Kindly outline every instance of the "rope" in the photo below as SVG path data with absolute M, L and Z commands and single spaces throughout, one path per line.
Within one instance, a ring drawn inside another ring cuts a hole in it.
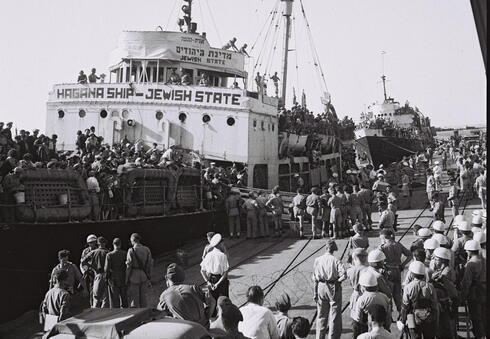
M 277 45 L 277 41 L 278 41 L 277 37 L 279 30 L 279 23 L 281 19 L 280 15 L 279 17 L 278 15 L 277 20 L 272 38 L 272 42 L 274 42 L 274 44 L 272 48 L 269 52 L 269 54 L 266 63 L 265 62 L 266 67 L 264 71 L 264 74 L 266 74 L 272 62 L 276 49 Z
M 211 20 L 213 24 L 213 26 L 217 34 L 218 38 L 219 41 L 222 46 L 223 42 L 223 41 L 219 33 L 219 30 L 217 28 L 216 21 L 215 23 L 214 17 L 212 13 L 213 13 L 207 0 L 204 0 L 205 4 L 207 7 L 210 14 Z
M 168 17 L 166 25 L 164 26 L 166 31 L 168 27 L 168 26 L 173 15 L 173 13 L 175 10 L 177 4 L 177 0 L 174 0 L 173 6 L 172 9 L 169 14 L 169 17 Z
M 278 12 L 276 8 L 275 11 L 274 11 L 263 41 L 262 47 L 260 51 L 258 57 L 257 55 L 257 60 L 253 68 L 253 72 L 255 73 L 255 70 L 256 68 L 261 66 L 262 64 L 262 59 L 261 59 L 265 50 L 266 43 L 272 28 L 276 19 L 276 16 Z
M 293 30 L 294 40 L 295 60 L 296 80 L 296 86 L 299 90 L 299 76 L 298 57 L 297 39 L 296 26 L 296 19 L 294 15 L 293 14 L 292 21 Z
M 269 20 L 274 13 L 277 12 L 277 8 L 279 3 L 279 0 L 277 0 L 270 12 L 264 23 L 264 24 L 260 30 L 258 35 L 255 40 L 250 49 L 250 51 L 251 53 L 254 49 L 259 39 Z

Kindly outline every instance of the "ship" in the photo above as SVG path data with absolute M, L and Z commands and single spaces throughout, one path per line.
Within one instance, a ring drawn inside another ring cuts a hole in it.
M 410 156 L 420 152 L 424 151 L 434 143 L 435 130 L 430 123 L 430 118 L 424 115 L 416 106 L 413 108 L 407 100 L 403 106 L 393 98 L 388 96 L 386 90 L 386 76 L 383 74 L 381 78 L 383 85 L 384 100 L 381 103 L 375 102 L 368 106 L 366 111 L 361 113 L 361 121 L 356 127 L 354 144 L 356 155 L 356 164 L 359 168 L 370 164 L 376 167 L 382 165 L 387 166 L 394 162 L 398 161 L 405 156 Z
M 17 216 L 14 221 L 0 220 L 2 253 L 0 257 L 1 297 L 9 307 L 0 310 L 0 322 L 12 319 L 28 310 L 37 308 L 47 288 L 50 272 L 57 262 L 57 251 L 69 248 L 72 262 L 77 262 L 89 234 L 110 238 L 121 237 L 124 249 L 128 247 L 130 234 L 137 231 L 155 255 L 176 249 L 190 239 L 203 238 L 208 231 L 225 232 L 226 216 L 223 208 L 206 206 L 202 168 L 214 162 L 218 166 L 236 166 L 247 174 L 246 189 L 269 190 L 278 185 L 281 191 L 292 192 L 300 176 L 306 187 L 325 185 L 335 172 L 342 175 L 341 145 L 335 134 L 302 135 L 279 129 L 279 110 L 285 105 L 287 68 L 283 67 L 282 78 L 284 83 L 281 95 L 269 95 L 261 87 L 254 90 L 248 84 L 244 53 L 210 46 L 205 32 L 198 33 L 196 23 L 192 21 L 192 0 L 185 0 L 182 9 L 184 15 L 179 21 L 180 31 L 126 31 L 121 33 L 116 49 L 111 53 L 108 77 L 98 82 L 55 84 L 47 97 L 46 134 L 58 136 L 57 148 L 61 151 L 74 151 L 77 131 L 94 128 L 97 135 L 110 145 L 124 140 L 146 148 L 154 144 L 161 149 L 175 148 L 187 154 L 193 153 L 197 159 L 185 167 L 154 169 L 135 168 L 121 175 L 117 204 L 121 214 L 116 219 L 98 220 L 89 219 L 93 206 L 85 181 L 76 170 L 37 169 L 24 171 L 20 178 L 25 188 L 9 211 Z M 293 0 L 281 0 L 285 31 L 283 61 L 287 65 L 289 32 Z M 183 80 L 185 74 L 186 81 L 173 81 L 175 72 Z M 329 100 L 325 104 L 335 110 Z

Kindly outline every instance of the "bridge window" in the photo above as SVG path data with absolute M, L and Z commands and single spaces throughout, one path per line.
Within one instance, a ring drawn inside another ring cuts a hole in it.
M 208 123 L 211 119 L 211 118 L 208 114 L 204 114 L 202 118 L 202 120 L 204 123 Z
M 58 111 L 58 115 L 61 120 L 65 115 L 65 112 L 61 109 L 59 110 Z
M 235 123 L 235 119 L 233 117 L 229 117 L 228 119 L 227 117 L 227 123 L 229 126 L 233 126 Z
M 163 117 L 163 112 L 161 111 L 157 111 L 155 115 L 155 116 L 157 120 L 161 120 Z
M 86 111 L 82 109 L 80 109 L 79 112 L 79 116 L 80 118 L 84 118 L 86 115 Z
M 106 110 L 104 109 L 103 108 L 100 112 L 100 117 L 102 118 L 106 118 L 108 114 Z

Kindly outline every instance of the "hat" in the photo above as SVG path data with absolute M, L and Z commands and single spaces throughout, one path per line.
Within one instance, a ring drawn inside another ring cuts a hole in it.
M 377 279 L 375 275 L 371 272 L 367 271 L 363 272 L 362 272 L 359 278 L 359 283 L 361 286 L 368 287 L 374 287 L 378 285 Z
M 483 229 L 481 227 L 477 227 L 475 226 L 471 228 L 471 232 L 473 233 L 474 236 L 474 234 L 483 232 Z
M 92 242 L 96 242 L 97 240 L 97 236 L 93 234 L 92 234 L 88 236 L 86 242 L 88 243 Z
M 172 263 L 168 265 L 167 269 L 166 278 L 177 284 L 182 283 L 185 279 L 185 273 L 184 271 L 180 266 L 175 263 Z
M 351 174 L 352 172 L 349 168 L 346 172 L 347 174 Z
M 467 240 L 464 246 L 464 250 L 473 251 L 477 251 L 481 250 L 481 248 L 480 243 L 476 240 Z
M 472 219 L 472 225 L 482 225 L 483 221 L 481 215 L 474 215 Z
M 386 256 L 385 255 L 382 251 L 378 249 L 373 249 L 375 250 L 370 251 L 368 255 L 368 262 L 371 263 L 380 262 L 386 260 Z
M 418 236 L 421 237 L 430 237 L 432 236 L 432 232 L 427 228 L 421 228 L 417 233 Z
M 297 173 L 293 175 L 295 176 L 293 177 L 299 177 L 299 174 Z
M 334 240 L 330 238 L 326 242 L 326 248 L 330 250 L 337 250 L 338 248 L 336 243 L 335 240 Z
M 441 220 L 438 220 L 434 221 L 432 225 L 433 229 L 437 231 L 441 231 L 441 232 L 445 230 L 445 225 Z
M 439 165 L 439 161 L 435 161 L 434 163 L 435 165 Z
M 447 237 L 442 234 L 437 233 L 433 235 L 431 239 L 436 239 L 434 240 L 438 241 L 440 246 L 447 245 L 449 242 Z M 425 246 L 425 243 L 424 244 Z
M 435 249 L 433 255 L 436 257 L 447 260 L 451 260 L 451 252 L 449 249 L 441 247 L 439 247 Z
M 404 161 L 401 163 L 405 166 L 409 166 L 408 162 Z
M 424 241 L 424 249 L 433 250 L 434 250 L 440 246 L 440 245 L 439 241 L 433 238 L 430 238 Z
M 383 169 L 384 167 L 383 163 L 382 165 L 381 163 L 379 166 L 379 169 Z
M 486 243 L 486 234 L 483 232 L 478 232 L 473 235 L 473 240 L 478 241 L 480 245 Z
M 338 177 L 338 173 L 335 172 L 331 175 L 334 177 Z
M 458 229 L 461 231 L 471 231 L 471 227 L 469 223 L 466 221 L 461 221 L 458 225 Z
M 384 177 L 384 174 L 382 173 L 378 173 L 377 176 L 379 178 Z
M 210 246 L 213 247 L 217 246 L 220 242 L 221 242 L 222 238 L 221 234 L 218 233 L 214 235 L 210 241 Z
M 426 271 L 426 269 L 425 265 L 421 262 L 417 261 L 413 261 L 409 266 L 409 271 L 415 274 L 420 275 L 425 275 Z
M 454 226 L 459 226 L 459 222 L 460 223 L 464 221 L 464 216 L 460 214 L 459 214 L 454 217 L 453 222 Z

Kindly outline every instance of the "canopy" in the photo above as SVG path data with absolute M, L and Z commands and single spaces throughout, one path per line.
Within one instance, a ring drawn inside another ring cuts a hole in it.
M 206 38 L 198 34 L 194 34 L 178 32 L 146 31 L 124 31 L 119 38 L 118 47 L 111 53 L 110 68 L 111 70 L 119 67 L 120 63 L 131 59 L 136 60 L 165 60 L 190 63 L 219 72 L 226 73 L 231 75 L 246 76 L 244 69 L 244 55 L 233 51 L 210 47 L 209 43 Z

